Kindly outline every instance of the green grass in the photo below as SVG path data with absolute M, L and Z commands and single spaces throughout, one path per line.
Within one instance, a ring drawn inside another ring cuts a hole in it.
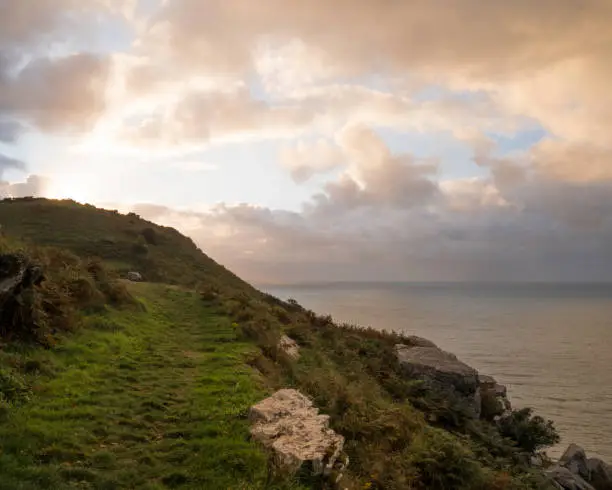
M 87 326 L 49 351 L 10 354 L 19 362 L 19 356 L 35 355 L 29 362 L 43 371 L 28 375 L 34 383 L 32 399 L 23 406 L 10 408 L 4 422 L 0 424 L 0 490 L 84 488 L 100 489 L 133 488 L 151 489 L 174 488 L 214 489 L 265 488 L 267 479 L 266 456 L 248 438 L 247 408 L 266 395 L 245 360 L 254 348 L 237 340 L 229 319 L 215 315 L 194 293 L 163 285 L 141 284 L 132 287 L 147 311 L 113 310 L 85 318 Z

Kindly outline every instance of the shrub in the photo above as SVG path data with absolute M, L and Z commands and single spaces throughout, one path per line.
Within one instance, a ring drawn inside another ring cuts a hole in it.
M 144 256 L 148 254 L 148 247 L 146 243 L 143 243 L 139 241 L 139 242 L 133 244 L 132 247 L 132 252 L 136 255 Z
M 485 475 L 482 468 L 474 458 L 473 454 L 455 438 L 443 430 L 435 429 L 429 429 L 415 439 L 408 452 L 408 462 L 417 469 L 418 482 L 415 487 L 429 490 L 468 489 L 478 488 L 485 483 Z
M 27 400 L 31 393 L 30 387 L 28 386 L 23 377 L 14 371 L 4 368 L 0 368 L 0 397 L 8 402 L 13 403 Z
M 289 298 L 286 303 L 287 303 L 288 309 L 295 312 L 299 312 L 303 310 L 302 306 L 298 303 L 298 301 L 293 298 Z
M 156 232 L 153 228 L 148 227 L 148 228 L 143 229 L 141 233 L 145 240 L 147 244 L 152 245 L 157 245 L 158 243 L 158 236 Z
M 219 297 L 219 289 L 211 285 L 207 285 L 199 287 L 199 293 L 202 300 L 206 302 L 211 302 L 216 301 Z
M 78 312 L 82 308 L 102 307 L 106 302 L 114 305 L 137 304 L 124 284 L 108 271 L 100 260 L 96 259 L 83 260 L 69 252 L 57 249 L 32 247 L 21 254 L 4 255 L 0 261 L 0 277 L 10 277 L 20 270 L 24 271 L 22 280 L 7 294 L 0 295 L 0 337 L 6 340 L 17 340 L 36 343 L 48 346 L 53 344 L 58 333 L 74 330 L 80 322 Z
M 546 420 L 539 416 L 532 416 L 532 408 L 524 408 L 524 409 L 512 411 L 511 414 L 502 418 L 498 421 L 498 425 L 501 435 L 510 439 L 522 450 L 530 454 L 534 454 L 538 450 L 558 443 L 560 439 L 552 421 Z

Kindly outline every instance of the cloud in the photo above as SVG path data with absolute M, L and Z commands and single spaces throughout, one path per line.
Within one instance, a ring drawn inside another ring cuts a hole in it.
M 93 0 L 86 2 L 71 0 L 24 0 L 5 2 L 0 7 L 0 117 L 27 122 L 44 131 L 89 129 L 105 109 L 105 94 L 108 75 L 111 67 L 111 57 L 94 53 L 96 31 L 104 21 L 124 18 L 123 6 L 113 0 Z
M 281 164 L 289 170 L 293 179 L 297 183 L 302 183 L 308 180 L 314 175 L 318 173 L 325 173 L 345 165 L 345 156 L 338 146 L 322 138 L 317 140 L 313 144 L 308 144 L 302 141 L 293 146 L 284 147 L 281 151 L 279 157 Z
M 545 0 L 536 4 L 523 0 L 512 2 L 493 2 L 436 0 L 429 2 L 381 2 L 377 0 L 341 0 L 332 4 L 319 0 L 295 0 L 288 9 L 281 0 L 266 0 L 252 4 L 238 0 L 176 0 L 168 2 L 153 16 L 138 43 L 138 53 L 183 74 L 223 74 L 249 81 L 255 72 L 276 103 L 296 104 L 317 114 L 299 120 L 333 131 L 345 124 L 389 125 L 421 131 L 449 131 L 460 138 L 461 129 L 474 126 L 481 131 L 512 132 L 525 125 L 537 125 L 571 145 L 605 144 L 612 128 L 612 97 L 607 86 L 612 73 L 612 5 L 605 0 Z M 409 95 L 434 83 L 450 93 L 482 96 L 414 102 Z M 337 83 L 337 79 L 371 79 L 374 74 L 389 88 L 376 94 Z
M 599 110 L 595 100 L 610 102 L 605 82 L 610 76 L 612 35 L 609 26 L 612 21 L 612 6 L 605 0 L 559 0 L 496 2 L 434 0 L 429 2 L 381 2 L 377 0 L 342 0 L 331 3 L 321 0 L 295 0 L 289 9 L 282 0 L 265 0 L 254 4 L 240 0 L 175 0 L 168 2 L 153 18 L 139 45 L 142 53 L 179 69 L 187 68 L 204 73 L 230 73 L 242 78 L 259 69 L 267 86 L 276 91 L 330 79 L 330 74 L 357 77 L 378 74 L 430 83 L 444 83 L 453 90 L 483 90 L 493 92 L 499 103 L 509 110 L 544 119 L 551 131 L 562 131 L 567 125 L 579 131 L 581 126 L 576 119 L 572 125 L 569 117 L 582 120 L 587 115 L 606 119 L 610 111 Z M 588 105 L 582 115 L 571 110 L 572 102 Z M 563 118 L 554 118 L 554 112 L 564 108 Z
M 21 0 L 17 1 L 4 1 L 0 7 L 0 46 L 10 45 L 20 47 L 28 46 L 45 41 L 51 41 L 55 42 L 68 40 L 77 32 L 82 31 L 87 24 L 91 22 L 95 25 L 96 16 L 101 14 L 112 15 L 120 15 L 127 18 L 134 7 L 135 0 L 89 0 L 85 2 L 77 0 Z
M 312 213 L 332 213 L 336 210 L 344 210 L 362 206 L 393 207 L 401 207 L 424 206 L 437 194 L 437 185 L 430 179 L 436 173 L 436 164 L 431 162 L 420 162 L 409 154 L 393 155 L 378 135 L 372 130 L 363 126 L 349 126 L 338 134 L 337 138 L 341 149 L 350 163 L 349 169 L 337 181 L 326 184 L 324 191 L 314 197 L 315 204 L 308 207 Z
M 336 214 L 291 213 L 246 205 L 236 206 L 220 206 L 208 213 L 188 213 L 157 207 L 154 213 L 139 209 L 143 215 L 186 232 L 211 256 L 250 280 L 262 282 L 295 282 L 312 280 L 606 280 L 612 272 L 612 231 L 610 186 L 602 187 L 598 194 L 587 199 L 588 188 L 552 186 L 543 198 L 527 192 L 522 201 L 514 201 L 511 206 L 498 201 L 497 192 L 491 191 L 491 184 L 482 184 L 494 198 L 493 204 L 466 196 L 466 189 L 445 189 L 445 203 L 434 210 L 415 208 L 382 209 L 375 207 L 351 208 Z M 562 198 L 570 192 L 570 201 Z
M 434 164 L 420 161 L 409 155 L 393 155 L 374 131 L 364 126 L 349 126 L 337 135 L 336 142 L 346 161 L 344 170 L 297 213 L 245 204 L 237 205 L 220 204 L 201 212 L 176 210 L 161 206 L 136 206 L 136 211 L 158 222 L 176 227 L 190 235 L 203 250 L 248 279 L 261 282 L 292 282 L 310 280 L 607 280 L 612 272 L 612 181 L 580 182 L 556 179 L 537 169 L 547 163 L 536 150 L 528 156 L 539 160 L 528 171 L 511 160 L 489 158 L 485 163 L 493 169 L 492 176 L 438 181 L 431 178 L 436 169 Z
M 49 182 L 47 178 L 37 175 L 31 175 L 23 182 L 10 183 L 8 182 L 0 181 L 0 197 L 3 198 L 11 197 L 15 198 L 24 197 L 45 197 L 45 192 Z
M 15 143 L 21 133 L 25 131 L 25 127 L 20 123 L 16 121 L 10 120 L 0 120 L 0 143 Z
M 579 144 L 560 141 L 544 140 L 534 148 L 531 155 L 532 163 L 537 170 L 556 179 L 567 181 L 587 183 L 587 182 L 612 181 L 612 146 L 603 147 L 593 144 L 583 143 Z
M 55 59 L 34 59 L 14 76 L 0 79 L 0 113 L 28 120 L 43 130 L 90 127 L 105 107 L 105 84 L 109 67 L 109 60 L 90 54 L 77 54 Z
M 194 0 L 176 0 L 166 3 L 150 27 L 148 42 L 160 52 L 170 54 L 180 62 L 201 64 L 217 71 L 221 68 L 243 70 L 251 64 L 253 46 L 265 39 L 300 39 L 329 53 L 337 63 L 342 62 L 364 72 L 376 71 L 382 67 L 391 69 L 451 67 L 460 69 L 459 74 L 469 76 L 503 77 L 550 63 L 602 50 L 610 36 L 608 27 L 612 12 L 609 3 L 601 0 L 588 0 L 579 3 L 573 0 L 544 0 L 536 5 L 525 0 L 510 3 L 492 2 L 485 5 L 476 0 L 467 0 L 459 3 L 442 0 L 427 2 L 382 2 L 375 0 L 341 0 L 330 4 L 322 0 L 295 0 L 289 9 L 282 0 L 266 0 L 253 4 L 239 0 L 214 0 L 204 3 Z
M 0 178 L 4 170 L 9 169 L 25 170 L 25 163 L 17 159 L 12 158 L 4 155 L 0 152 Z
M 308 108 L 295 105 L 274 106 L 251 97 L 247 90 L 243 89 L 238 91 L 224 92 L 191 92 L 177 103 L 172 103 L 162 111 L 147 118 L 135 127 L 127 128 L 126 139 L 136 142 L 159 142 L 169 144 L 215 141 L 238 139 L 282 137 L 286 135 L 294 136 L 296 132 L 306 127 L 313 120 L 313 114 Z

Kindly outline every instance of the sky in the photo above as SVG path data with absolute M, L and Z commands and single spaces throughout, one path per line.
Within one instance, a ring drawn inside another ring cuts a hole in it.
M 335 0 L 0 0 L 0 196 L 69 198 L 140 215 L 189 235 L 207 254 L 248 280 L 260 283 L 319 281 L 612 281 L 612 2 L 605 0 Z

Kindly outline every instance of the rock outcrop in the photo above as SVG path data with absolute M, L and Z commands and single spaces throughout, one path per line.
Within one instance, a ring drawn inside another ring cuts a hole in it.
M 612 467 L 598 458 L 589 458 L 587 461 L 587 467 L 590 476 L 589 480 L 590 482 L 596 490 L 612 490 Z
M 557 488 L 561 490 L 597 490 L 586 481 L 578 475 L 571 472 L 569 469 L 559 465 L 555 465 L 544 472 Z
M 588 481 L 590 477 L 590 472 L 587 465 L 587 458 L 584 449 L 575 444 L 570 444 L 559 460 L 560 465 L 570 470 L 572 473 L 580 476 Z
M 286 335 L 282 335 L 279 341 L 278 348 L 283 352 L 289 357 L 294 360 L 298 360 L 300 356 L 299 345 L 291 338 Z
M 406 337 L 408 344 L 417 347 L 425 347 L 438 348 L 436 344 L 433 342 L 429 340 L 418 336 L 412 335 Z
M 505 415 L 512 409 L 511 404 L 507 397 L 507 390 L 506 386 L 500 384 L 491 376 L 479 374 L 479 384 L 481 395 L 481 416 L 486 419 L 492 420 L 496 417 Z
M 575 444 L 571 444 L 564 453 L 557 464 L 546 470 L 545 473 L 558 488 L 564 490 L 612 490 L 612 467 L 601 460 L 596 458 L 587 458 L 586 454 L 583 448 Z
M 398 360 L 403 369 L 408 376 L 424 380 L 429 384 L 430 388 L 457 397 L 465 402 L 467 408 L 474 418 L 479 418 L 481 410 L 480 384 L 477 371 L 461 361 L 454 355 L 435 347 L 410 346 L 403 344 L 397 344 L 395 348 Z
M 492 420 L 496 417 L 502 416 L 511 410 L 511 405 L 507 397 L 507 390 L 505 386 L 500 384 L 491 376 L 480 374 L 473 368 L 459 360 L 455 355 L 442 350 L 429 340 L 415 336 L 408 336 L 405 344 L 397 344 L 395 348 L 398 361 L 408 376 L 427 381 L 432 389 L 444 392 L 452 396 L 458 396 L 466 403 L 474 418 L 480 417 Z
M 43 272 L 39 267 L 29 264 L 19 255 L 6 254 L 0 256 L 0 338 L 9 340 L 19 338 L 27 341 L 35 337 L 36 320 L 32 307 L 32 302 L 27 300 L 26 297 L 31 297 L 31 288 L 40 285 L 44 278 Z
M 319 414 L 311 400 L 295 389 L 282 389 L 250 408 L 251 432 L 254 439 L 273 451 L 275 466 L 285 472 L 292 474 L 306 467 L 315 475 L 333 476 L 336 481 L 342 477 L 342 471 L 349 461 L 342 461 L 344 438 L 329 428 L 329 416 Z

